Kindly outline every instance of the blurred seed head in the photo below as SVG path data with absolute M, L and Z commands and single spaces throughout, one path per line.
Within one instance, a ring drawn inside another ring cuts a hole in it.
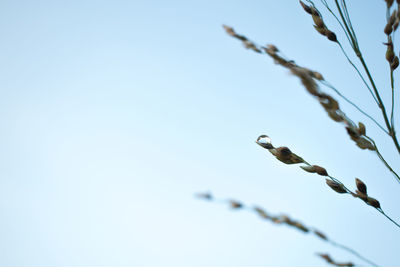
M 359 179 L 357 178 L 355 178 L 355 182 L 358 190 L 362 193 L 366 195 L 367 195 L 367 188 L 366 184 Z
M 344 188 L 343 184 L 341 184 L 329 179 L 326 179 L 326 182 L 329 187 L 333 190 L 338 193 L 347 193 L 346 189 Z

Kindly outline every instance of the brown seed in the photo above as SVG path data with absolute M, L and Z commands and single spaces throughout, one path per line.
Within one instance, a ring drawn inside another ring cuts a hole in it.
M 358 133 L 361 135 L 365 135 L 366 133 L 366 128 L 364 124 L 360 122 L 358 124 L 359 128 L 358 126 Z
M 326 28 L 322 19 L 319 15 L 312 15 L 313 20 L 316 26 L 320 28 Z
M 308 172 L 312 173 L 316 173 L 323 176 L 328 176 L 328 174 L 325 168 L 322 167 L 317 165 L 313 165 L 309 166 L 299 166 L 303 169 Z
M 326 33 L 327 38 L 331 41 L 336 42 L 337 42 L 337 38 L 335 33 L 329 30 L 327 30 Z
M 229 203 L 231 208 L 236 209 L 242 208 L 243 206 L 243 204 L 239 202 L 234 200 L 230 200 Z
M 393 70 L 397 69 L 397 68 L 399 65 L 399 58 L 396 56 L 395 56 L 392 63 L 391 64 L 391 69 Z
M 390 8 L 392 5 L 394 1 L 395 0 L 385 0 L 386 3 L 388 8 Z
M 390 35 L 392 33 L 393 29 L 392 24 L 388 24 L 390 23 L 386 24 L 385 29 L 384 27 L 384 32 L 386 35 Z
M 315 25 L 314 24 L 314 28 L 322 35 L 326 36 L 326 32 L 328 30 L 324 27 L 322 28 Z
M 328 240 L 327 236 L 321 232 L 317 230 L 314 230 L 314 232 L 317 236 L 321 238 L 321 239 Z
M 363 183 L 360 179 L 356 178 L 355 179 L 356 185 L 358 190 L 363 194 L 367 195 L 367 187 L 364 182 Z
M 355 194 L 352 194 L 353 196 L 361 199 L 366 202 L 368 197 L 367 195 L 363 193 L 358 190 L 357 189 Z
M 270 217 L 266 212 L 264 209 L 258 207 L 254 207 L 254 209 L 260 217 L 265 218 L 263 219 L 268 219 Z
M 305 226 L 302 224 L 298 222 L 296 222 L 293 226 L 297 228 L 297 229 L 302 231 L 305 232 L 309 232 L 309 229 Z
M 376 208 L 381 208 L 379 201 L 374 198 L 370 197 L 367 198 L 367 203 L 372 206 Z
M 299 1 L 301 5 L 306 12 L 310 14 L 312 14 L 312 12 L 311 7 L 306 5 L 301 1 Z
M 332 180 L 328 179 L 326 179 L 326 182 L 328 186 L 336 192 L 339 193 L 347 193 L 346 189 L 344 188 L 343 184 L 340 184 Z
M 393 49 L 393 45 L 388 45 L 387 50 L 385 55 L 386 59 L 389 63 L 393 63 L 392 62 L 394 59 L 395 55 Z

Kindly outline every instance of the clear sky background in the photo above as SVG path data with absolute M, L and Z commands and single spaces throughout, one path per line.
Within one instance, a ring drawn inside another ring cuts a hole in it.
M 287 213 L 308 225 L 318 227 L 335 240 L 354 248 L 382 266 L 399 266 L 400 231 L 376 211 L 351 197 L 337 194 L 328 188 L 321 177 L 304 172 L 296 166 L 284 165 L 254 143 L 259 134 L 268 134 L 276 146 L 285 145 L 311 162 L 326 167 L 330 173 L 353 189 L 355 176 L 366 182 L 370 194 L 379 199 L 384 210 L 399 222 L 400 186 L 373 153 L 358 149 L 348 137 L 343 126 L 330 120 L 316 100 L 305 92 L 298 80 L 265 56 L 252 53 L 224 33 L 221 24 L 227 24 L 261 44 L 273 43 L 297 63 L 319 71 L 333 84 L 378 119 L 381 114 L 337 46 L 315 32 L 311 19 L 300 7 L 297 1 L 132 1 L 114 0 L 28 1 L 2 0 L 0 7 L 0 267 L 111 267 L 325 266 L 315 252 L 328 252 L 336 259 L 364 264 L 352 256 L 312 237 L 283 226 L 275 226 L 246 211 L 231 211 L 223 205 L 201 201 L 193 197 L 195 192 L 211 190 L 219 198 L 237 198 L 249 204 L 258 204 L 275 213 Z M 348 1 L 363 51 L 386 101 L 390 99 L 388 66 L 384 59 L 384 43 L 385 6 L 383 1 Z M 364 121 L 369 134 L 375 137 L 391 164 L 399 171 L 399 159 L 390 142 L 373 124 L 341 100 L 341 108 L 355 121 Z M 333 20 L 326 14 L 326 22 L 344 40 Z

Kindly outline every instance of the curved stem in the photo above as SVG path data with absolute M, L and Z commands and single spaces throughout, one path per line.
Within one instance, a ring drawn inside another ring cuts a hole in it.
M 355 108 L 361 113 L 367 117 L 371 120 L 383 131 L 387 134 L 389 134 L 389 132 L 381 125 L 371 116 L 363 110 L 356 105 L 356 104 L 340 93 L 340 91 L 338 90 L 333 86 L 329 83 L 325 81 L 321 81 L 322 84 L 332 89 L 333 90 L 341 97 L 347 102 Z

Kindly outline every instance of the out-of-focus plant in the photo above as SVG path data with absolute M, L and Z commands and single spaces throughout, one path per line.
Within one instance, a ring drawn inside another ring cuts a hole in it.
M 323 6 L 324 10 L 336 20 L 339 30 L 343 31 L 345 39 L 340 40 L 330 26 L 326 25 L 322 13 L 313 1 L 307 0 L 305 2 L 299 1 L 301 7 L 312 19 L 315 30 L 330 42 L 338 47 L 365 87 L 367 92 L 372 98 L 376 104 L 376 108 L 380 110 L 381 118 L 377 119 L 370 115 L 371 111 L 363 110 L 336 87 L 326 80 L 320 72 L 298 65 L 292 60 L 285 57 L 275 45 L 260 46 L 244 35 L 237 33 L 231 26 L 222 25 L 227 34 L 243 43 L 244 47 L 258 54 L 264 54 L 273 59 L 276 64 L 282 66 L 299 79 L 306 91 L 317 100 L 332 120 L 343 125 L 351 140 L 361 149 L 374 153 L 396 180 L 400 183 L 400 177 L 397 171 L 388 162 L 374 140 L 376 136 L 367 135 L 366 126 L 361 122 L 355 122 L 346 115 L 344 111 L 340 108 L 339 101 L 322 89 L 326 87 L 334 91 L 341 99 L 349 104 L 378 127 L 384 136 L 390 139 L 393 146 L 400 156 L 400 146 L 395 126 L 395 104 L 396 90 L 394 80 L 396 71 L 399 65 L 399 52 L 393 41 L 400 23 L 400 0 L 385 0 L 387 13 L 382 15 L 386 20 L 386 24 L 383 30 L 387 40 L 382 44 L 386 46 L 386 54 L 381 56 L 388 62 L 388 80 L 391 90 L 391 102 L 385 104 L 381 96 L 382 89 L 377 86 L 359 44 L 345 0 L 320 0 L 319 4 Z M 360 178 L 355 178 L 355 191 L 351 190 L 337 178 L 333 176 L 323 167 L 309 163 L 305 159 L 291 151 L 288 147 L 282 146 L 277 147 L 273 146 L 270 137 L 264 134 L 257 138 L 256 143 L 269 152 L 277 159 L 285 164 L 299 164 L 301 169 L 307 172 L 316 174 L 325 178 L 327 186 L 339 194 L 350 195 L 375 209 L 398 228 L 400 228 L 399 222 L 386 214 L 380 202 L 368 194 L 366 185 Z M 362 256 L 354 250 L 335 242 L 328 238 L 318 230 L 306 226 L 284 215 L 271 215 L 261 208 L 255 207 L 248 207 L 241 202 L 232 200 L 225 201 L 234 209 L 248 209 L 256 212 L 259 216 L 276 224 L 285 224 L 306 233 L 312 233 L 317 237 L 336 246 L 346 250 L 372 266 L 379 266 Z M 350 262 L 338 262 L 326 253 L 316 253 L 328 263 L 335 266 L 357 266 Z M 198 195 L 204 199 L 216 200 L 211 194 L 206 193 Z M 353 62 L 348 53 L 354 53 L 358 61 Z M 350 51 L 346 51 L 344 47 L 346 41 L 350 47 Z

